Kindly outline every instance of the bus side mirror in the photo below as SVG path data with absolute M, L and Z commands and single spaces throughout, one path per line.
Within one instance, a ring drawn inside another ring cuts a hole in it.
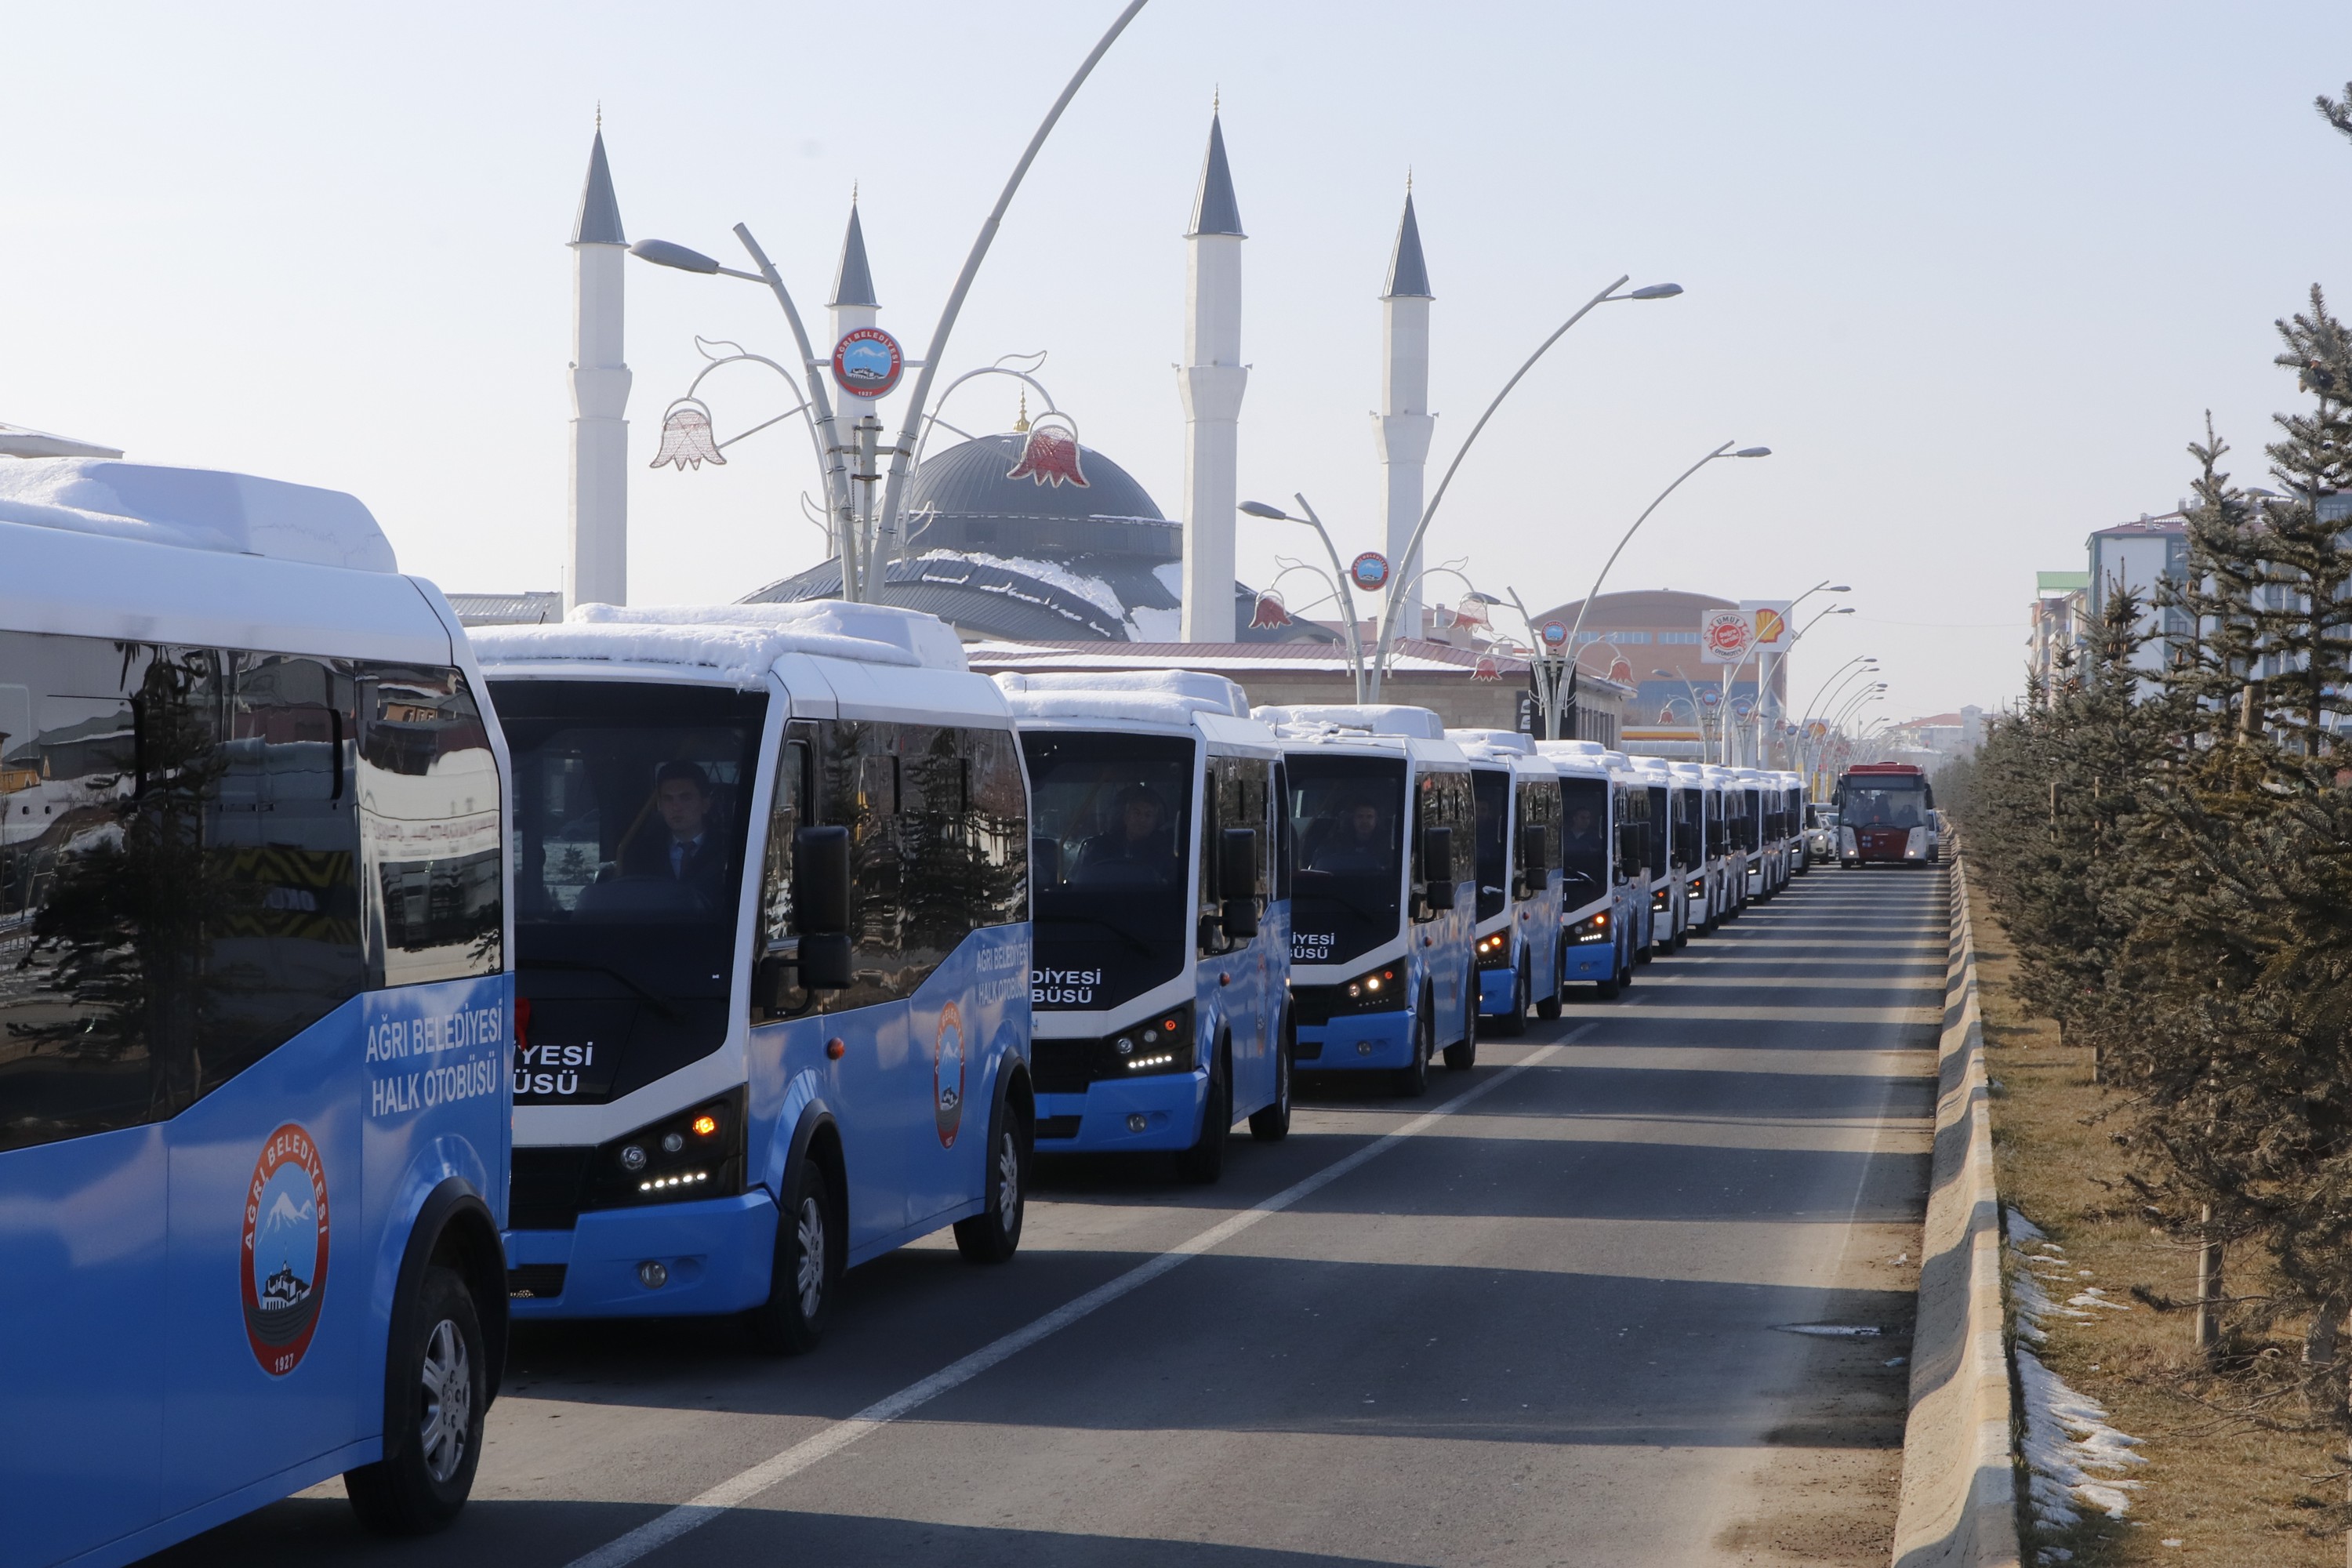
M 1423 848 L 1425 882 L 1425 900 L 1432 909 L 1449 910 L 1456 905 L 1451 826 L 1431 826 L 1424 829 Z
M 1051 836 L 1033 836 L 1031 842 L 1031 870 L 1033 884 L 1043 886 L 1057 886 L 1063 881 L 1062 844 L 1058 838 Z
M 1542 825 L 1534 825 L 1521 830 L 1524 847 L 1523 860 L 1531 869 L 1530 882 L 1539 882 L 1550 868 L 1549 846 L 1547 840 L 1547 828 Z
M 846 988 L 851 979 L 851 883 L 849 832 L 844 826 L 831 825 L 799 828 L 794 835 L 793 892 L 800 984 L 809 990 Z
M 1218 885 L 1223 896 L 1220 920 L 1224 935 L 1229 939 L 1249 939 L 1258 935 L 1259 924 L 1256 904 L 1257 831 L 1252 828 L 1225 828 L 1221 831 L 1218 847 Z

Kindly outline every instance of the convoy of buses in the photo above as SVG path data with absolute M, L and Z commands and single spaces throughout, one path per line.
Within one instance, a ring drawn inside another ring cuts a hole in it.
M 579 610 L 561 625 L 466 630 L 431 584 L 399 574 L 375 521 L 352 497 L 236 476 L 61 459 L 58 502 L 0 525 L 0 1258 L 21 1362 L 0 1390 L 0 1501 L 15 1561 L 121 1563 L 338 1474 L 365 1521 L 394 1534 L 436 1529 L 466 1501 L 513 1319 L 730 1318 L 782 1352 L 818 1343 L 846 1269 L 944 1228 L 975 1265 L 1014 1256 L 1037 1154 L 1159 1155 L 1189 1182 L 1218 1180 L 1235 1124 L 1269 1142 L 1289 1131 L 1294 1071 L 1370 1074 L 1405 1097 L 1574 997 L 1616 998 L 1641 971 L 1803 874 L 1805 805 L 1796 775 L 1624 756 L 1595 743 L 1457 728 L 1412 706 L 1251 706 L 1234 682 L 1198 672 L 978 676 L 951 629 L 923 614 L 856 604 Z M 1889 774 L 1841 795 L 1849 823 L 1927 805 Z

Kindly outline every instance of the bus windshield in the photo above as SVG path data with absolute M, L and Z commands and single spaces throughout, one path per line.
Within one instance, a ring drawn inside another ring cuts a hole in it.
M 1848 783 L 1837 816 L 1838 825 L 1846 827 L 1917 827 L 1927 826 L 1927 798 L 1923 785 L 1916 781 L 1863 784 L 1857 781 Z
M 1291 819 L 1296 825 L 1299 860 L 1295 877 L 1292 917 L 1294 963 L 1341 963 L 1395 937 L 1401 926 L 1404 767 L 1402 758 L 1292 753 L 1287 763 Z
M 1610 847 L 1607 830 L 1608 783 L 1598 779 L 1566 777 L 1562 778 L 1564 896 L 1570 907 L 1587 903 L 1610 887 Z
M 1136 996 L 1181 973 L 1193 944 L 1186 928 L 1191 872 L 1194 742 L 1179 737 L 1040 731 L 1021 737 L 1031 779 L 1034 941 L 1032 1005 L 1040 1009 L 1103 1009 Z
M 1475 808 L 1477 899 L 1476 917 L 1482 921 L 1503 912 L 1508 890 L 1508 868 L 1506 834 L 1511 818 L 1510 775 L 1497 771 L 1477 769 L 1472 774 Z
M 533 1038 L 593 1048 L 576 1079 L 568 1075 L 560 1102 L 594 1101 L 627 1092 L 719 1047 L 726 1035 L 749 805 L 767 702 L 764 693 L 665 683 L 509 680 L 492 683 L 493 700 L 509 740 L 515 772 L 517 936 L 523 994 L 533 1001 Z

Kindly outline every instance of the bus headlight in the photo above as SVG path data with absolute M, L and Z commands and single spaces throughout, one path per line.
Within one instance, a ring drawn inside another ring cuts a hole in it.
M 739 1088 L 726 1095 L 643 1127 L 594 1150 L 583 1209 L 609 1208 L 690 1198 L 730 1195 L 742 1191 L 746 1089 Z
M 1507 931 L 1498 931 L 1478 940 L 1475 945 L 1475 959 L 1478 967 L 1484 969 L 1504 969 L 1511 966 L 1510 934 Z
M 1191 1005 L 1183 1005 L 1149 1016 L 1118 1032 L 1109 1042 L 1104 1069 L 1096 1077 L 1137 1077 L 1191 1072 L 1194 1064 L 1194 1033 Z
M 1570 940 L 1573 942 L 1596 942 L 1608 941 L 1611 937 L 1610 916 L 1603 910 L 1577 922 L 1570 928 Z

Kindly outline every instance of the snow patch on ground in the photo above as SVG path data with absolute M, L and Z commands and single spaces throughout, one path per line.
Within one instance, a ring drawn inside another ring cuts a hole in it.
M 2096 1315 L 2085 1307 L 2130 1311 L 2129 1304 L 2107 1300 L 2097 1287 L 2086 1287 L 2056 1305 L 2042 1286 L 2045 1279 L 2073 1283 L 2079 1273 L 2067 1265 L 2063 1250 L 2014 1208 L 2008 1210 L 2009 1251 L 2015 1264 L 2009 1276 L 2020 1342 L 2014 1352 L 2024 1417 L 2021 1443 L 2029 1471 L 2031 1501 L 2035 1518 L 2043 1524 L 2063 1528 L 2080 1521 L 2082 1506 L 2094 1509 L 2115 1520 L 2126 1516 L 2131 1492 L 2142 1483 L 2125 1478 L 2130 1469 L 2146 1462 L 2137 1439 L 2113 1427 L 2105 1406 L 2065 1384 L 2026 1344 L 2046 1345 L 2045 1318 L 2086 1320 Z M 2038 1562 L 2065 1562 L 2062 1548 L 2041 1552 Z

